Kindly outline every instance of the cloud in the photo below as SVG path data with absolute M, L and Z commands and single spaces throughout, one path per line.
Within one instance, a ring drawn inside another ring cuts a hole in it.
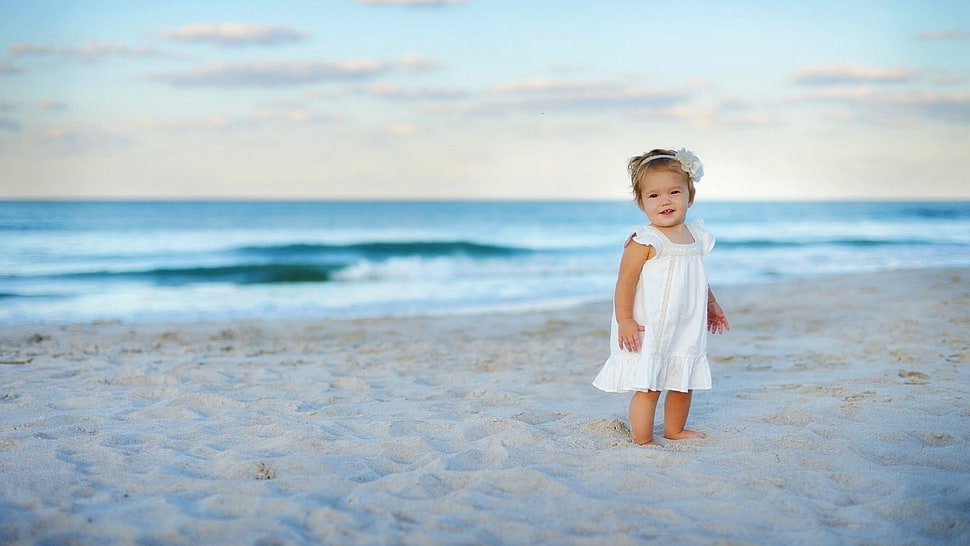
M 273 61 L 238 63 L 213 63 L 182 72 L 148 75 L 148 79 L 169 83 L 178 87 L 277 87 L 307 84 L 327 81 L 370 78 L 387 71 L 389 67 L 388 63 L 372 60 L 357 60 L 338 62 L 302 61 Z
M 355 3 L 373 6 L 389 6 L 393 5 L 404 6 L 440 6 L 466 4 L 468 0 L 355 0 Z
M 79 141 L 79 133 L 71 131 L 61 127 L 52 127 L 36 132 L 30 136 L 31 140 L 41 143 L 69 143 Z
M 921 33 L 916 36 L 918 40 L 936 40 L 956 38 L 970 38 L 970 30 L 964 29 L 952 29 L 954 30 L 936 31 L 926 31 Z
M 860 117 L 877 122 L 905 119 L 929 119 L 953 123 L 970 123 L 970 92 L 930 92 L 922 91 L 888 92 L 883 89 L 868 87 L 859 87 L 847 88 L 835 87 L 815 90 L 797 95 L 790 100 L 798 102 L 813 101 L 825 101 L 844 105 L 850 108 Z
M 158 50 L 152 47 L 131 47 L 116 43 L 106 42 L 92 42 L 79 46 L 53 45 L 33 45 L 25 43 L 12 44 L 7 48 L 10 55 L 15 56 L 57 56 L 71 61 L 87 63 L 99 62 L 110 58 L 137 57 L 167 57 L 172 55 Z
M 231 22 L 220 24 L 190 24 L 177 28 L 162 30 L 157 34 L 161 37 L 181 42 L 194 43 L 208 43 L 225 47 L 253 45 L 277 45 L 283 43 L 299 41 L 305 38 L 304 34 L 288 27 L 282 26 L 270 26 Z
M 682 93 L 601 82 L 566 81 L 547 78 L 540 78 L 530 80 L 500 84 L 493 86 L 489 89 L 490 97 L 486 102 L 486 107 L 491 108 L 523 107 L 537 109 L 549 108 L 570 109 L 652 108 L 664 108 L 684 101 L 689 97 Z
M 440 66 L 438 62 L 433 60 L 424 58 L 414 55 L 409 54 L 401 58 L 398 62 L 399 65 L 409 72 L 418 73 L 431 72 L 437 70 Z
M 970 123 L 970 93 L 964 92 L 941 93 L 929 92 L 910 92 L 880 98 L 878 104 L 892 108 L 899 112 L 906 114 L 912 114 L 942 121 L 957 123 Z
M 941 74 L 933 79 L 933 82 L 938 85 L 945 86 L 949 86 L 956 85 L 964 83 L 965 79 L 960 77 L 948 74 Z
M 129 146 L 132 142 L 131 138 L 127 135 L 117 132 L 94 127 L 69 128 L 63 127 L 48 127 L 26 135 L 27 140 L 35 144 L 46 146 L 63 153 L 74 154 L 95 150 L 116 149 Z
M 402 136 L 409 136 L 418 134 L 424 131 L 424 127 L 418 124 L 409 122 L 396 122 L 386 125 L 387 132 L 393 135 Z
M 394 100 L 427 101 L 449 101 L 461 99 L 468 96 L 467 92 L 458 88 L 444 87 L 417 87 L 408 89 L 392 84 L 380 84 L 359 90 L 373 97 Z
M 332 123 L 339 120 L 333 116 L 314 112 L 303 109 L 292 109 L 281 111 L 270 110 L 257 112 L 251 115 L 238 117 L 226 116 L 212 116 L 197 118 L 157 120 L 149 120 L 141 123 L 141 128 L 155 131 L 172 133 L 189 132 L 229 131 L 236 130 L 254 129 L 275 123 L 305 124 L 324 123 Z
M 868 87 L 826 87 L 799 93 L 789 100 L 795 102 L 810 101 L 861 102 L 871 100 L 879 96 L 882 92 L 876 88 Z
M 701 78 L 696 78 L 687 83 L 689 85 L 696 88 L 713 88 L 717 87 L 717 83 L 713 80 Z
M 497 93 L 522 94 L 553 92 L 572 92 L 578 90 L 586 90 L 604 87 L 604 84 L 596 82 L 588 82 L 561 80 L 550 78 L 535 78 L 535 79 L 498 84 L 491 86 L 490 91 Z
M 23 129 L 20 123 L 7 116 L 3 114 L 0 114 L 0 131 L 7 131 L 11 132 L 18 133 Z
M 901 68 L 882 68 L 862 66 L 840 65 L 806 67 L 795 72 L 791 77 L 796 84 L 804 85 L 865 84 L 898 83 L 912 81 L 917 78 L 917 73 Z
M 22 129 L 22 124 L 3 112 L 14 111 L 17 107 L 13 104 L 0 101 L 0 131 L 6 131 L 14 133 L 19 133 Z
M 50 100 L 42 100 L 38 103 L 42 110 L 53 112 L 57 112 L 64 111 L 67 107 L 66 103 L 60 101 Z
M 625 110 L 631 112 L 657 112 L 685 102 L 691 98 L 687 94 L 677 91 L 671 91 L 597 81 L 580 81 L 549 78 L 537 78 L 528 80 L 499 83 L 473 95 L 462 90 L 447 88 L 417 88 L 409 90 L 393 85 L 376 85 L 366 91 L 373 96 L 391 99 L 429 100 L 435 103 L 421 107 L 420 111 L 428 114 L 443 115 L 467 115 L 502 114 L 507 112 L 530 111 L 541 113 L 552 112 L 577 112 Z M 472 99 L 467 101 L 459 101 L 466 98 Z
M 0 63 L 0 75 L 7 75 L 18 74 L 24 72 L 24 70 L 8 63 Z
M 460 104 L 454 103 L 431 103 L 433 104 L 424 105 L 417 109 L 418 111 L 426 114 L 437 115 L 457 115 L 474 114 L 476 111 L 472 105 L 465 103 Z
M 741 129 L 775 127 L 782 125 L 781 120 L 771 115 L 748 112 L 749 108 L 734 101 L 726 101 L 715 107 L 681 104 L 674 105 L 668 108 L 639 110 L 635 113 L 636 117 L 654 120 L 661 119 L 668 119 L 686 123 L 692 126 L 704 128 L 720 127 L 734 129 Z

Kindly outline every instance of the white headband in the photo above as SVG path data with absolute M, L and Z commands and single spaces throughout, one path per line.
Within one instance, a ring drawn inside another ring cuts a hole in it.
M 672 159 L 676 159 L 676 156 L 672 155 L 656 155 L 643 159 L 641 162 L 641 166 L 646 164 L 654 160 L 667 158 Z
M 680 162 L 682 170 L 687 173 L 692 181 L 696 183 L 700 180 L 703 175 L 703 167 L 698 157 L 692 152 L 684 148 L 680 148 L 674 155 L 668 154 L 663 154 L 651 156 L 646 158 L 641 161 L 640 166 L 642 168 L 650 162 L 657 159 L 675 159 Z

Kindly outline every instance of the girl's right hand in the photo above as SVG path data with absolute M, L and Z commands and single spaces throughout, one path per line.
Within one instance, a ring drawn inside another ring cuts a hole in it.
M 644 326 L 639 325 L 635 320 L 630 319 L 618 321 L 618 329 L 619 349 L 634 352 L 639 352 L 641 347 L 641 333 L 645 330 Z

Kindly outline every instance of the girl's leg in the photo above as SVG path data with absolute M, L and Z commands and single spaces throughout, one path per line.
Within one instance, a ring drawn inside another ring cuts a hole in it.
M 653 432 L 656 408 L 661 391 L 638 391 L 633 396 L 630 403 L 629 412 L 631 432 L 635 443 L 641 445 L 649 444 L 653 443 Z
M 668 391 L 665 398 L 664 417 L 664 432 L 663 436 L 668 439 L 676 440 L 688 438 L 707 438 L 703 433 L 685 429 L 686 422 L 688 417 L 692 396 L 692 391 L 685 392 Z

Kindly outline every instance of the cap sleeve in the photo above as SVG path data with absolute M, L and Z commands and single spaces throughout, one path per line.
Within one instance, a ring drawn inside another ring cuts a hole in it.
M 655 230 L 648 226 L 638 226 L 633 228 L 624 243 L 624 247 L 632 241 L 645 246 L 652 246 L 658 255 L 661 254 L 663 242 L 661 237 Z
M 715 244 L 715 237 L 704 227 L 704 223 L 702 219 L 698 219 L 688 225 L 696 241 L 700 243 L 702 250 L 702 254 L 706 255 L 712 250 Z

